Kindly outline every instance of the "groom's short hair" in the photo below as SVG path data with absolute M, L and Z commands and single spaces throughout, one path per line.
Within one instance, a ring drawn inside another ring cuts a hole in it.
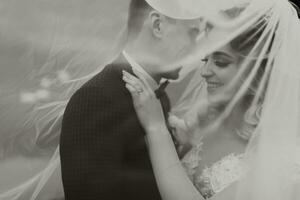
M 149 13 L 152 9 L 152 7 L 144 0 L 131 0 L 129 7 L 129 12 L 128 19 L 127 23 L 128 29 L 129 34 L 138 34 L 141 30 L 144 22 Z

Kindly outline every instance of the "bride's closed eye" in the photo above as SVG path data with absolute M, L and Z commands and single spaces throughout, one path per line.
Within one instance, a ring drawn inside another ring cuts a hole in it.
M 212 60 L 213 62 L 217 67 L 224 68 L 231 64 L 232 62 L 232 61 L 225 58 L 213 58 Z M 209 59 L 210 58 L 204 58 L 200 60 L 206 64 L 208 63 Z
M 213 62 L 217 67 L 224 68 L 231 64 L 233 62 L 222 58 L 216 58 L 218 59 L 214 59 Z
M 213 62 L 217 67 L 224 68 L 228 66 L 234 62 L 234 58 L 233 58 L 229 55 L 223 52 L 217 52 L 213 54 L 211 58 Z

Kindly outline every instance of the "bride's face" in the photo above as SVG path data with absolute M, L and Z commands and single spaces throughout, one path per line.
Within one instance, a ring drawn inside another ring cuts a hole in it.
M 235 77 L 238 72 L 239 68 L 239 58 L 236 52 L 231 49 L 230 45 L 226 45 L 204 58 L 203 61 L 205 62 L 202 68 L 201 72 L 201 76 L 206 80 L 207 86 L 207 92 L 209 97 L 217 95 L 221 95 L 225 98 L 232 98 L 237 89 L 238 84 L 233 84 L 235 85 L 230 84 Z

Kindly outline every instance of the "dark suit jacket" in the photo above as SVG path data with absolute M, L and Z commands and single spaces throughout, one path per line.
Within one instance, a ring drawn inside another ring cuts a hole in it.
M 64 190 L 66 199 L 71 200 L 91 200 L 158 200 L 160 197 L 150 161 L 144 137 L 145 133 L 139 122 L 132 103 L 132 99 L 122 79 L 122 69 L 132 73 L 132 69 L 121 55 L 116 61 L 109 65 L 101 72 L 79 89 L 71 98 L 66 108 L 63 119 L 60 146 L 61 165 Z M 169 111 L 169 104 L 165 102 L 164 110 Z

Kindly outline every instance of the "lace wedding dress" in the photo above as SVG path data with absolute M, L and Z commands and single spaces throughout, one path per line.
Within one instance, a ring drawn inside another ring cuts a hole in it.
M 233 183 L 239 180 L 244 177 L 249 169 L 243 159 L 244 155 L 242 154 L 236 154 L 232 153 L 225 156 L 221 159 L 210 166 L 205 168 L 201 171 L 198 170 L 201 160 L 201 156 L 203 143 L 201 142 L 190 150 L 183 158 L 181 162 L 187 173 L 190 179 L 201 194 L 205 199 L 209 199 L 214 195 L 220 192 Z M 292 161 L 293 165 L 291 171 L 291 183 L 294 182 L 300 183 L 300 159 Z
M 181 161 L 189 177 L 193 183 L 197 188 L 202 195 L 206 199 L 211 197 L 215 194 L 221 191 L 234 182 L 238 180 L 246 173 L 247 169 L 242 160 L 244 154 L 235 155 L 237 154 L 230 154 L 224 157 L 220 160 L 216 162 L 210 167 L 206 167 L 201 171 L 197 170 L 201 161 L 201 157 L 202 147 L 203 143 L 200 143 L 194 147 L 185 155 Z

